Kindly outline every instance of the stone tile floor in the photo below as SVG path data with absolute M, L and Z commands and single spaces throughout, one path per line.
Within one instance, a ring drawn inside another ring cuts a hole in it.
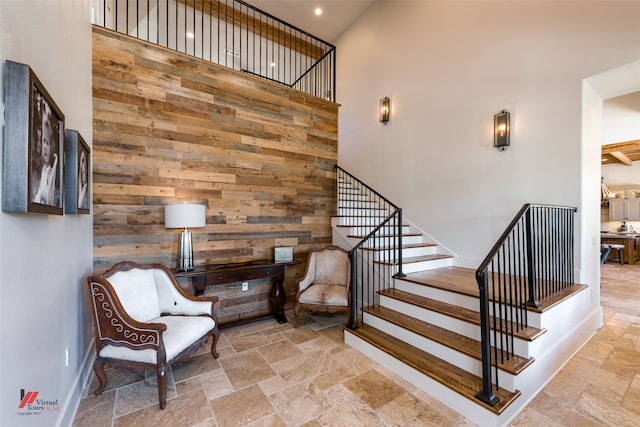
M 107 389 L 100 398 L 90 395 L 82 400 L 73 426 L 196 426 L 200 427 L 255 426 L 467 426 L 474 425 L 436 400 L 344 344 L 342 334 L 343 314 L 327 315 L 309 314 L 298 329 L 268 320 L 222 330 L 218 347 L 220 359 L 211 358 L 208 345 L 202 347 L 197 355 L 173 367 L 169 380 L 167 408 L 159 411 L 154 374 L 136 374 L 120 369 L 109 369 Z M 602 269 L 602 300 L 605 324 L 510 425 L 515 426 L 640 426 L 640 265 L 605 264 Z M 97 386 L 94 378 L 90 391 Z

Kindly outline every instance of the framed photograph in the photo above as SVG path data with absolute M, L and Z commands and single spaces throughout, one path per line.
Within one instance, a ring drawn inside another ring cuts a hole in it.
M 3 158 L 3 195 L 2 208 L 4 212 L 58 214 L 63 215 L 63 150 L 65 134 L 65 123 L 63 114 L 45 88 L 28 65 L 6 60 L 4 72 L 5 118 Z
M 66 132 L 64 152 L 64 214 L 89 214 L 91 202 L 90 187 L 90 148 L 77 130 L 67 129 Z

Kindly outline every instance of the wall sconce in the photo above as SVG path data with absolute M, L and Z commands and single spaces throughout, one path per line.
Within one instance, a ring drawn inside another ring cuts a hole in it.
M 510 114 L 507 110 L 503 110 L 494 116 L 494 146 L 500 151 L 504 151 L 510 144 Z
M 390 99 L 387 97 L 385 97 L 380 100 L 380 122 L 381 122 L 385 125 L 389 122 L 390 114 Z
M 189 271 L 194 269 L 191 233 L 188 231 L 188 227 L 206 227 L 206 205 L 182 203 L 178 204 L 165 205 L 165 228 L 184 228 L 180 235 L 178 249 L 177 266 L 176 271 Z

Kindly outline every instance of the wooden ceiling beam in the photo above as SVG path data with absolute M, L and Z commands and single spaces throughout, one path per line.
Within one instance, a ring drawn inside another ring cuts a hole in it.
M 624 164 L 628 166 L 632 166 L 632 160 L 627 157 L 626 155 L 619 151 L 614 151 L 609 153 L 619 161 Z
M 299 36 L 295 36 L 290 32 L 285 31 L 278 26 L 273 25 L 259 19 L 252 15 L 237 10 L 219 1 L 211 0 L 177 0 L 177 2 L 193 8 L 207 15 L 238 28 L 245 28 L 256 36 L 261 37 L 299 53 L 310 57 L 316 60 L 320 59 L 325 53 L 325 49 L 317 44 L 313 43 L 314 39 L 310 37 L 308 40 Z M 296 31 L 299 35 L 305 35 L 300 33 Z M 279 21 L 272 21 L 277 24 Z
M 640 143 L 640 139 L 636 140 L 633 140 L 619 143 L 603 145 L 602 148 L 602 154 L 608 154 L 615 151 L 638 150 Z
M 633 161 L 640 161 L 640 139 L 636 140 L 632 140 L 618 143 L 603 145 L 601 149 L 602 157 L 602 164 L 607 164 L 622 163 L 631 166 Z

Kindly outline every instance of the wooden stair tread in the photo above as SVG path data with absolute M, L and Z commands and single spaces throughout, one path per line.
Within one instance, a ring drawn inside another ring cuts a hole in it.
M 426 247 L 433 247 L 438 245 L 434 243 L 416 243 L 414 244 L 403 244 L 402 247 L 404 249 L 408 249 Z M 391 249 L 386 247 L 377 247 L 373 248 L 365 247 L 360 248 L 363 250 L 376 251 L 385 251 Z M 395 248 L 391 248 L 392 249 L 395 250 Z
M 549 297 L 540 300 L 539 303 L 541 308 L 529 307 L 530 311 L 541 313 L 558 304 L 571 296 L 588 288 L 587 285 L 578 284 L 574 284 L 569 287 L 560 291 Z
M 394 238 L 396 234 L 392 235 L 386 234 L 382 234 L 380 235 L 375 235 L 374 238 Z M 403 237 L 422 236 L 422 234 L 418 233 L 414 233 L 408 232 L 410 233 L 403 233 L 402 235 Z M 364 235 L 349 235 L 346 237 L 353 238 L 358 238 L 362 239 L 368 236 Z
M 400 279 L 410 282 L 429 286 L 435 288 L 449 291 L 478 298 L 479 296 L 479 291 L 475 276 L 475 270 L 461 267 L 455 267 L 454 266 L 441 268 L 410 273 Z
M 481 324 L 479 312 L 444 302 L 421 296 L 400 290 L 396 289 L 387 289 L 377 292 L 380 294 L 398 300 L 438 313 L 463 321 L 479 326 Z M 523 340 L 530 341 L 534 340 L 546 332 L 546 329 L 540 329 L 529 326 L 518 331 L 513 326 L 510 330 L 514 330 L 514 336 Z M 493 323 L 490 324 L 491 328 L 493 328 Z
M 402 259 L 403 265 L 405 264 L 442 259 L 452 258 L 452 255 L 442 254 L 431 254 L 429 255 L 424 255 L 413 257 L 407 257 Z M 384 265 L 396 265 L 399 263 L 395 261 L 375 261 L 376 263 Z
M 482 360 L 480 341 L 468 337 L 429 323 L 403 313 L 381 306 L 373 306 L 362 309 L 366 312 L 412 332 L 437 343 L 441 344 L 477 360 Z M 506 360 L 498 363 L 498 367 L 502 370 L 511 374 L 517 375 L 534 362 L 534 358 L 529 359 L 515 355 Z M 494 367 L 496 361 L 492 360 Z
M 372 231 L 377 225 L 362 225 L 354 224 L 350 225 L 346 224 L 337 224 L 336 227 L 347 228 L 351 227 L 353 228 L 357 228 L 366 227 L 371 228 Z M 408 227 L 411 225 L 407 224 L 405 224 L 401 227 Z
M 364 325 L 354 331 L 347 328 L 347 332 L 356 336 L 436 381 L 448 387 L 479 405 L 496 414 L 500 414 L 516 399 L 521 395 L 520 391 L 513 392 L 494 386 L 494 394 L 501 400 L 493 407 L 478 399 L 474 396 L 482 389 L 482 382 L 481 378 L 462 369 L 414 347 L 394 337 L 367 325 Z

